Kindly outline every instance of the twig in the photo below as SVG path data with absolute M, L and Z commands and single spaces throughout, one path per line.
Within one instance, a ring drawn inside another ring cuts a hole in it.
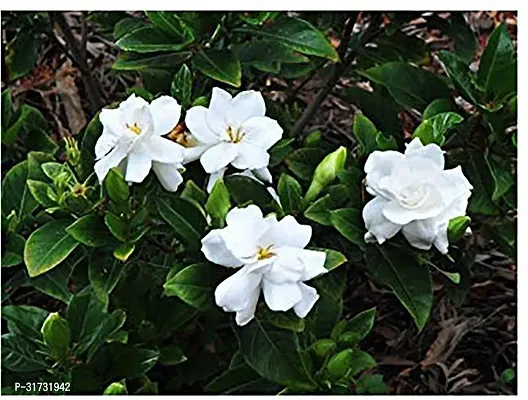
M 98 111 L 104 104 L 102 97 L 102 93 L 97 82 L 93 77 L 84 57 L 82 50 L 79 49 L 78 44 L 72 32 L 70 27 L 63 14 L 59 12 L 53 12 L 49 15 L 59 26 L 64 35 L 65 42 L 70 50 L 65 52 L 79 68 L 81 70 L 83 78 L 90 101 L 91 105 L 91 111 L 94 113 Z M 63 45 L 61 49 L 65 50 Z
M 356 49 L 352 50 L 347 57 L 344 57 L 350 40 L 354 24 L 356 19 L 349 18 L 343 32 L 344 35 L 338 48 L 338 54 L 343 55 L 340 57 L 342 62 L 333 65 L 333 69 L 326 81 L 323 87 L 314 100 L 305 110 L 290 132 L 290 137 L 294 137 L 301 133 L 306 125 L 314 115 L 316 111 L 332 90 L 349 65 L 356 56 Z M 357 49 L 372 38 L 376 29 L 378 27 L 381 15 L 378 15 L 372 19 L 367 29 L 361 36 L 361 40 L 357 40 Z

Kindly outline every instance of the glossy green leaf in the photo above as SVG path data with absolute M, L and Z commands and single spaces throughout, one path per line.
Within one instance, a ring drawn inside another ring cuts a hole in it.
M 116 44 L 121 50 L 132 51 L 138 53 L 165 52 L 177 52 L 189 44 L 189 41 L 176 41 L 167 35 L 164 31 L 152 26 L 147 26 L 135 30 L 125 35 L 118 40 Z
M 367 268 L 379 283 L 386 285 L 391 288 L 394 293 L 409 312 L 413 318 L 419 330 L 422 330 L 429 316 L 433 300 L 433 295 L 432 280 L 428 268 L 424 265 L 420 265 L 414 257 L 405 251 L 397 247 L 386 244 L 382 246 L 371 245 L 367 246 Z
M 126 386 L 122 383 L 118 382 L 113 382 L 108 387 L 107 386 L 103 392 L 103 395 L 127 395 L 128 393 Z
M 121 53 L 112 66 L 112 69 L 120 71 L 143 71 L 151 69 L 174 69 L 183 63 L 191 57 L 193 53 L 186 51 L 180 51 L 176 53 L 161 54 L 151 55 L 143 53 Z
M 448 97 L 450 93 L 448 88 L 444 81 L 434 74 L 428 71 L 419 68 L 413 67 L 408 64 L 400 62 L 391 62 L 383 65 L 370 68 L 365 71 L 360 71 L 361 74 L 374 82 L 385 86 L 395 101 L 404 107 L 409 108 L 414 108 L 418 110 L 424 110 L 431 101 L 440 97 Z
M 104 304 L 108 304 L 109 296 L 117 285 L 126 268 L 126 264 L 117 259 L 108 250 L 98 249 L 90 252 L 88 267 L 88 277 L 93 290 L 94 295 L 100 299 Z
M 115 237 L 119 240 L 123 242 L 127 240 L 126 226 L 125 222 L 115 215 L 110 213 L 105 216 L 104 221 L 109 230 L 112 234 Z
M 29 339 L 40 339 L 41 335 L 40 330 L 42 325 L 48 316 L 49 312 L 37 307 L 25 305 L 21 305 L 19 306 L 6 306 L 2 307 L 2 318 L 6 320 L 8 329 L 12 333 L 17 334 Z
M 107 192 L 110 199 L 116 202 L 122 202 L 127 200 L 130 195 L 129 187 L 123 176 L 122 172 L 117 168 L 112 168 L 108 173 L 105 178 L 104 182 L 105 188 Z
M 14 232 L 7 232 L 6 236 L 5 247 L 5 253 L 2 257 L 1 263 L 2 268 L 15 266 L 21 264 L 23 261 L 23 255 L 25 244 L 25 238 L 22 236 Z
M 50 367 L 46 362 L 44 357 L 45 356 L 37 352 L 38 348 L 36 344 L 19 335 L 12 333 L 6 333 L 1 336 L 1 343 L 2 365 L 3 368 L 11 371 L 23 373 L 46 370 Z
M 108 231 L 105 225 L 104 220 L 101 216 L 94 214 L 89 214 L 82 217 L 66 228 L 66 232 L 79 242 L 90 247 L 99 247 L 105 244 L 109 239 Z
M 171 93 L 173 97 L 177 99 L 184 109 L 187 108 L 190 103 L 192 91 L 193 84 L 191 71 L 189 69 L 186 64 L 183 64 L 179 71 L 175 74 L 171 86 Z
M 374 151 L 377 147 L 376 138 L 378 134 L 378 131 L 372 122 L 365 116 L 361 114 L 357 113 L 354 116 L 353 129 L 353 133 L 356 138 L 361 146 L 361 153 L 364 155 L 368 155 Z
M 24 260 L 26 264 L 29 276 L 34 277 L 42 274 L 52 269 L 60 263 L 78 246 L 79 242 L 66 232 L 66 228 L 70 225 L 70 221 L 66 220 L 60 220 L 49 222 L 32 233 L 27 240 L 24 252 Z
M 186 361 L 187 359 L 182 349 L 179 345 L 174 344 L 168 345 L 160 348 L 159 363 L 163 365 L 176 365 Z
M 141 376 L 151 369 L 157 362 L 159 357 L 159 350 L 144 348 L 118 342 L 113 342 L 108 345 L 109 359 L 109 368 L 114 376 L 121 378 L 132 378 Z
M 227 214 L 231 207 L 231 205 L 229 193 L 222 179 L 218 179 L 215 183 L 205 205 L 205 209 L 212 219 L 213 225 L 217 227 L 223 227 L 225 223 L 225 218 Z
M 445 51 L 439 51 L 438 56 L 455 87 L 460 93 L 461 96 L 467 101 L 473 104 L 477 104 L 477 100 L 478 96 L 476 92 L 476 89 L 473 83 L 469 67 L 464 61 L 451 52 Z
M 38 55 L 38 51 L 42 43 L 40 36 L 31 29 L 20 29 L 14 39 L 7 44 L 7 54 L 5 60 L 5 64 L 9 72 L 9 79 L 14 80 L 29 73 L 34 68 Z
M 240 61 L 236 59 L 231 51 L 227 50 L 211 50 L 199 53 L 194 56 L 192 60 L 193 66 L 205 75 L 215 80 L 226 83 L 235 87 L 240 87 L 241 83 L 241 66 Z
M 28 175 L 28 161 L 26 160 L 16 165 L 7 172 L 2 182 L 2 215 L 7 216 L 14 210 L 19 217 L 21 221 L 28 215 L 37 207 L 38 203 L 32 196 L 26 183 Z
M 339 335 L 339 342 L 346 342 L 347 345 L 351 346 L 356 344 L 362 340 L 368 335 L 372 328 L 374 324 L 376 312 L 376 308 L 372 308 L 361 312 L 357 314 L 349 321 L 343 326 L 343 333 Z
M 164 220 L 174 229 L 175 233 L 179 236 L 192 248 L 198 248 L 207 224 L 204 215 L 191 203 L 183 199 L 174 196 L 169 199 L 159 198 L 156 203 L 158 211 Z
M 425 119 L 416 129 L 413 134 L 413 138 L 419 138 L 424 146 L 433 143 L 441 146 L 444 144 L 447 133 L 463 121 L 463 118 L 459 115 L 453 112 L 444 112 L 446 113 L 441 113 L 434 116 L 429 119 Z
M 143 19 L 135 17 L 128 17 L 122 19 L 116 23 L 114 27 L 113 34 L 114 40 L 118 40 L 125 35 L 143 27 L 147 26 L 146 22 Z
M 307 21 L 297 18 L 291 18 L 282 18 L 267 24 L 260 30 L 250 27 L 236 29 L 237 31 L 254 34 L 280 43 L 304 54 L 312 55 L 327 58 L 333 61 L 338 61 L 339 57 L 336 51 L 325 36 L 316 28 Z
M 126 262 L 130 256 L 131 256 L 135 249 L 135 245 L 132 243 L 125 242 L 127 243 L 123 243 L 116 248 L 115 248 L 113 252 L 113 256 L 118 260 L 122 262 Z
M 423 114 L 422 117 L 423 120 L 427 120 L 437 115 L 442 113 L 446 113 L 452 111 L 456 111 L 452 100 L 447 98 L 437 99 L 433 101 L 428 105 Z
M 308 390 L 312 390 L 317 386 L 312 377 L 311 369 L 307 362 L 306 356 L 302 354 L 299 342 L 295 333 L 277 328 L 270 324 L 256 318 L 245 326 L 236 328 L 235 333 L 239 342 L 240 350 L 249 366 L 259 373 L 262 377 L 285 386 Z
M 147 11 L 146 13 L 149 19 L 153 24 L 156 27 L 163 31 L 170 37 L 184 43 L 191 43 L 194 39 L 194 33 L 187 25 L 182 18 L 179 17 L 178 13 L 174 12 L 158 11 Z
M 355 390 L 356 394 L 360 395 L 365 394 L 374 394 L 372 395 L 389 394 L 389 389 L 383 382 L 383 375 L 379 374 L 367 375 L 369 374 L 364 374 L 356 381 Z
M 347 262 L 347 258 L 340 252 L 335 250 L 322 248 L 309 248 L 312 250 L 321 251 L 326 253 L 326 257 L 325 261 L 324 266 L 328 271 L 332 271 L 334 269 Z
M 201 207 L 205 207 L 208 196 L 204 191 L 191 180 L 189 180 L 185 183 L 185 187 L 182 192 L 181 197 L 186 200 L 190 202 L 196 202 Z
M 336 210 L 330 212 L 330 218 L 333 226 L 347 239 L 351 242 L 361 247 L 365 245 L 364 238 L 364 234 L 366 233 L 360 211 L 352 208 L 344 208 Z
M 188 304 L 198 309 L 203 310 L 212 307 L 214 303 L 213 296 L 213 291 L 225 275 L 224 267 L 208 263 L 192 264 L 186 267 L 177 273 L 172 277 L 163 285 L 164 289 L 164 294 L 168 296 L 177 296 Z
M 306 181 L 310 181 L 317 166 L 327 154 L 323 149 L 315 148 L 302 148 L 296 150 L 288 155 L 285 159 L 285 164 L 298 178 Z
M 280 177 L 278 184 L 278 194 L 280 198 L 282 207 L 283 207 L 285 213 L 288 214 L 296 213 L 302 210 L 303 206 L 302 195 L 302 189 L 298 181 L 294 178 L 288 175 L 283 173 Z
M 353 377 L 363 370 L 372 368 L 376 366 L 376 362 L 369 354 L 357 349 L 346 349 L 332 356 L 328 362 L 326 369 L 327 375 L 330 380 L 334 382 L 346 376 Z
M 235 175 L 234 175 L 224 177 L 224 182 L 234 203 L 240 206 L 246 205 L 251 202 L 255 204 L 265 211 L 265 210 L 281 212 L 281 208 L 268 191 L 265 186 L 254 179 L 245 176 Z

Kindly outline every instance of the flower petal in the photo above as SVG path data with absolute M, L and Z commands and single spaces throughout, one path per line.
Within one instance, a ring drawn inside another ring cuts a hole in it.
M 403 226 L 402 233 L 411 245 L 419 249 L 426 250 L 430 249 L 438 233 L 438 220 L 434 217 L 429 219 L 413 221 Z
M 209 232 L 201 241 L 202 245 L 201 250 L 207 259 L 213 263 L 227 267 L 239 267 L 243 265 L 242 261 L 235 257 L 232 253 L 226 246 L 222 236 L 222 230 L 216 229 Z
M 183 152 L 184 157 L 183 162 L 185 164 L 198 160 L 201 156 L 209 147 L 208 145 L 196 145 L 198 146 L 190 147 L 184 147 Z
M 310 240 L 312 235 L 312 229 L 310 225 L 305 225 L 299 224 L 293 216 L 289 215 L 278 222 L 270 225 L 269 229 L 260 240 L 263 246 L 267 246 L 271 245 L 279 247 L 285 247 L 302 248 L 306 247 Z M 266 221 L 272 218 L 277 218 L 273 215 L 266 217 Z
M 302 294 L 298 284 L 298 282 L 287 282 L 280 284 L 273 283 L 265 278 L 262 281 L 262 286 L 265 300 L 269 308 L 273 311 L 287 311 L 302 300 Z
M 102 183 L 105 177 L 111 168 L 118 166 L 123 159 L 127 156 L 128 149 L 123 146 L 116 146 L 112 151 L 95 163 L 94 169 L 99 180 Z
M 233 146 L 237 146 L 237 150 L 238 154 L 236 158 L 232 161 L 232 165 L 236 168 L 244 170 L 245 169 L 254 169 L 267 167 L 269 163 L 270 157 L 266 150 L 256 146 L 242 142 Z
M 217 171 L 210 174 L 208 180 L 206 189 L 209 194 L 213 189 L 215 182 L 219 179 L 223 178 L 224 175 L 227 168 L 222 168 Z
M 144 142 L 148 149 L 149 156 L 153 161 L 157 161 L 163 163 L 170 163 L 168 164 L 180 163 L 183 161 L 184 153 L 184 147 L 168 139 L 157 136 L 151 136 Z
M 424 197 L 420 200 L 420 204 L 412 208 L 403 205 L 400 201 L 396 199 L 390 201 L 383 207 L 383 216 L 395 224 L 404 225 L 414 220 L 421 220 L 431 218 L 440 215 L 446 207 L 438 190 L 435 186 L 428 185 Z
M 261 93 L 253 90 L 241 92 L 234 97 L 231 102 L 229 111 L 227 113 L 227 120 L 234 130 L 236 130 L 246 121 L 253 117 L 262 117 L 265 115 L 266 109 L 265 103 Z
M 179 185 L 183 182 L 183 178 L 180 171 L 184 168 L 182 165 L 178 163 L 170 164 L 153 161 L 152 167 L 158 179 L 164 188 L 168 191 L 173 192 L 177 191 Z
M 208 111 L 205 107 L 201 106 L 195 106 L 188 110 L 186 114 L 185 121 L 186 126 L 194 137 L 200 142 L 204 144 L 213 144 L 219 141 L 218 135 L 212 131 L 207 122 Z
M 200 158 L 201 163 L 204 169 L 208 173 L 212 173 L 217 171 L 228 166 L 238 155 L 236 147 L 238 145 L 234 144 L 225 142 L 221 142 L 213 146 L 206 150 Z
M 248 294 L 249 301 L 246 307 L 242 310 L 236 312 L 235 320 L 238 326 L 243 326 L 250 322 L 254 317 L 255 312 L 260 295 L 260 284 L 252 292 Z
M 103 132 L 96 142 L 95 147 L 95 151 L 96 159 L 100 159 L 106 155 L 117 145 L 119 140 L 119 136 L 113 134 L 110 129 L 104 128 Z
M 216 87 L 213 88 L 206 121 L 212 131 L 219 135 L 223 135 L 226 131 L 229 125 L 227 120 L 227 116 L 232 106 L 232 96 L 225 90 Z
M 260 180 L 271 184 L 272 182 L 272 176 L 268 168 L 266 167 L 262 167 L 264 168 L 259 168 L 255 169 L 252 171 L 255 176 L 256 177 Z
M 244 208 L 235 208 L 228 212 L 226 219 L 227 227 L 223 229 L 222 236 L 225 242 L 226 246 L 238 259 L 243 260 L 247 264 L 252 263 L 257 261 L 257 256 L 259 244 L 259 239 L 268 227 L 262 215 L 260 208 L 255 205 L 250 205 Z
M 280 126 L 277 121 L 270 118 L 262 116 L 263 117 L 253 117 L 243 122 L 240 129 L 244 136 L 242 140 L 243 143 L 248 143 L 262 148 L 267 150 L 280 140 L 284 131 Z
M 298 285 L 301 292 L 302 298 L 294 307 L 294 311 L 299 318 L 305 318 L 310 311 L 313 307 L 319 298 L 316 289 L 306 285 L 303 283 L 299 283 Z
M 438 145 L 433 143 L 423 146 L 419 138 L 415 138 L 411 143 L 407 145 L 405 152 L 405 157 L 408 158 L 419 157 L 431 160 L 438 168 L 439 170 L 443 170 L 445 165 L 444 154 L 445 153 Z
M 181 107 L 178 103 L 177 100 L 169 96 L 161 96 L 150 103 L 149 107 L 152 117 L 154 125 L 154 134 L 159 135 L 164 135 L 169 133 L 179 122 L 181 114 Z
M 390 151 L 375 151 L 369 155 L 364 168 L 366 175 L 366 188 L 369 193 L 373 195 L 380 195 L 389 199 L 393 198 L 393 194 L 379 187 L 380 180 L 391 175 L 395 166 L 402 162 L 404 158 L 403 154 L 396 151 L 388 150 Z
M 448 252 L 449 241 L 448 238 L 448 222 L 445 222 L 437 226 L 438 231 L 433 243 L 438 250 L 443 254 L 447 254 Z
M 215 301 L 218 306 L 229 312 L 236 311 L 240 311 L 244 310 L 254 302 L 254 294 L 255 290 L 261 284 L 262 276 L 260 273 L 249 272 L 247 267 L 243 267 L 234 274 L 219 284 L 215 291 Z
M 444 200 L 445 204 L 449 204 L 459 197 L 470 197 L 473 187 L 464 175 L 460 165 L 455 168 L 442 171 L 436 182 L 442 197 Z M 465 209 L 464 212 L 458 215 L 465 214 Z
M 304 265 L 304 272 L 302 278 L 303 281 L 307 281 L 323 274 L 327 273 L 328 271 L 324 266 L 326 258 L 326 253 L 321 251 L 310 250 L 302 249 L 299 255 Z
M 126 171 L 125 180 L 128 182 L 134 182 L 139 183 L 143 181 L 147 176 L 152 166 L 152 160 L 150 156 L 147 148 L 142 142 L 141 145 L 137 146 L 132 150 L 128 156 L 127 170 Z
M 381 244 L 386 240 L 391 238 L 397 234 L 401 228 L 401 225 L 396 224 L 387 219 L 382 213 L 388 202 L 387 200 L 380 196 L 373 199 L 367 203 L 363 209 L 362 214 L 367 230 L 376 238 L 379 244 Z

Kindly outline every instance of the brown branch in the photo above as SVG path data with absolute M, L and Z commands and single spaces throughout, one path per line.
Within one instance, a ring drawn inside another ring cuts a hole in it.
M 51 12 L 50 15 L 53 21 L 55 21 L 59 26 L 64 36 L 65 41 L 67 45 L 67 49 L 62 46 L 62 49 L 74 63 L 81 71 L 88 96 L 90 100 L 92 114 L 94 113 L 104 106 L 103 93 L 98 83 L 94 78 L 83 54 L 83 50 L 79 48 L 79 46 L 65 17 L 61 12 Z

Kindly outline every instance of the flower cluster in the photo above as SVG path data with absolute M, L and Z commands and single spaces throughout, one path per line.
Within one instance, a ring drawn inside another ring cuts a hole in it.
M 182 181 L 183 164 L 199 160 L 208 176 L 207 190 L 211 191 L 216 180 L 222 177 L 230 164 L 242 174 L 258 181 L 271 183 L 272 178 L 268 168 L 270 157 L 268 151 L 282 136 L 283 130 L 275 120 L 265 116 L 266 109 L 262 94 L 254 91 L 244 91 L 233 97 L 224 90 L 214 87 L 209 107 L 195 106 L 187 111 L 185 121 L 186 131 L 174 134 L 182 109 L 174 98 L 163 96 L 149 103 L 133 94 L 116 109 L 103 109 L 99 115 L 104 130 L 95 147 L 96 158 L 95 171 L 101 183 L 111 168 L 118 167 L 125 171 L 125 179 L 130 183 L 143 181 L 152 169 L 165 189 L 174 193 Z M 221 283 L 215 291 L 216 304 L 226 311 L 235 312 L 237 324 L 244 325 L 253 319 L 261 290 L 268 308 L 274 311 L 292 310 L 301 318 L 305 317 L 319 298 L 316 290 L 303 283 L 326 272 L 326 252 L 305 249 L 312 237 L 311 226 L 299 224 L 291 215 L 280 220 L 273 214 L 265 216 L 257 206 L 251 204 L 245 208 L 233 208 L 227 215 L 225 228 L 212 230 L 202 240 L 202 252 L 210 262 L 239 270 Z M 447 229 L 450 219 L 465 214 L 472 187 L 459 168 L 444 170 L 444 153 L 435 143 L 423 146 L 419 139 L 414 139 L 403 154 L 395 151 L 373 151 L 365 165 L 367 191 L 375 197 L 363 208 L 363 217 L 367 231 L 365 241 L 382 243 L 401 231 L 411 245 L 420 249 L 430 249 L 433 243 L 442 254 L 448 251 Z M 278 200 L 276 193 L 270 186 L 269 192 Z M 171 139 L 161 137 L 170 133 Z

